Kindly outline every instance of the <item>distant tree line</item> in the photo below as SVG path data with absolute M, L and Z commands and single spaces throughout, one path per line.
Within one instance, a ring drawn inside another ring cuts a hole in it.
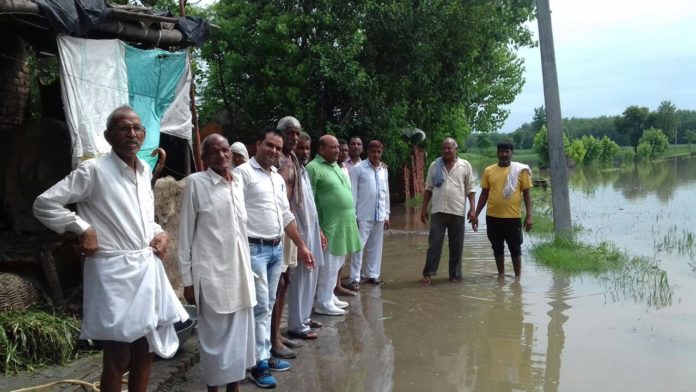
M 602 116 L 594 118 L 567 118 L 562 120 L 564 145 L 567 158 L 575 163 L 610 162 L 619 151 L 621 146 L 631 146 L 635 156 L 648 159 L 659 157 L 666 151 L 669 143 L 696 143 L 696 110 L 679 110 L 669 101 L 663 101 L 654 112 L 645 107 L 630 106 L 619 116 Z M 545 110 L 543 106 L 535 109 L 532 122 L 524 124 L 510 134 L 492 133 L 475 133 L 467 141 L 467 148 L 477 148 L 483 152 L 503 139 L 512 140 L 518 149 L 533 149 L 539 157 L 541 166 L 548 164 L 548 147 Z
M 600 139 L 606 136 L 621 146 L 631 146 L 637 149 L 641 137 L 645 130 L 652 128 L 661 130 L 672 144 L 696 143 L 696 110 L 679 110 L 669 101 L 663 101 L 656 110 L 652 112 L 648 107 L 630 106 L 625 109 L 622 115 L 612 116 L 603 116 L 592 118 L 565 118 L 562 122 L 564 134 L 571 139 L 578 139 L 584 136 L 591 136 Z M 542 106 L 535 109 L 535 113 L 532 122 L 524 124 L 507 136 L 513 141 L 518 148 L 526 149 L 533 148 L 534 138 L 546 121 L 545 110 Z

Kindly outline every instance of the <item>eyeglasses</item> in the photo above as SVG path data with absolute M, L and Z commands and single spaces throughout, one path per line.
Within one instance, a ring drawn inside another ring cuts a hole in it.
M 141 125 L 117 125 L 116 127 L 112 128 L 112 132 L 113 131 L 120 134 L 127 134 L 132 130 L 136 132 L 137 134 L 141 134 L 145 132 L 145 127 Z

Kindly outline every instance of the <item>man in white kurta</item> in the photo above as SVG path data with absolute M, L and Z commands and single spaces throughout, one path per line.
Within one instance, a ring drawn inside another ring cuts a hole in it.
M 290 201 L 295 213 L 298 230 L 303 239 L 315 257 L 315 263 L 317 267 L 323 266 L 323 250 L 326 246 L 326 239 L 322 237 L 311 183 L 308 175 L 304 167 L 309 161 L 310 155 L 311 140 L 308 134 L 301 132 L 295 150 L 295 154 L 301 165 L 294 181 L 301 181 L 300 191 L 302 192 L 302 198 L 294 195 Z M 318 269 L 307 269 L 302 265 L 291 267 L 292 282 L 289 288 L 288 315 L 288 335 L 292 337 L 309 340 L 317 338 L 318 334 L 313 328 L 320 328 L 321 324 L 310 319 L 317 285 Z
M 363 250 L 352 253 L 351 261 L 351 283 L 349 287 L 352 290 L 358 290 L 361 279 L 361 271 L 364 258 L 366 265 L 365 277 L 367 283 L 379 284 L 382 254 L 384 230 L 389 228 L 390 201 L 389 196 L 388 170 L 385 164 L 380 161 L 383 150 L 383 144 L 376 139 L 368 143 L 368 159 L 358 163 L 350 170 L 351 185 L 358 224 L 358 229 Z
M 104 157 L 83 162 L 64 179 L 39 196 L 34 203 L 34 215 L 46 226 L 59 233 L 69 231 L 79 235 L 80 250 L 85 258 L 83 277 L 83 317 L 80 339 L 102 340 L 104 349 L 104 369 L 101 380 L 101 391 L 120 391 L 121 377 L 129 370 L 129 389 L 135 391 L 144 391 L 147 387 L 152 356 L 149 352 L 153 352 L 162 357 L 172 357 L 179 346 L 173 324 L 186 319 L 188 315 L 174 293 L 159 257 L 163 257 L 168 241 L 167 235 L 154 220 L 154 200 L 150 185 L 151 175 L 149 166 L 136 156 L 144 138 L 145 130 L 137 114 L 128 106 L 118 107 L 108 118 L 105 136 L 113 151 Z M 77 203 L 77 214 L 64 206 Z
M 198 335 L 200 344 L 200 364 L 203 381 L 207 384 L 209 391 L 216 391 L 218 385 L 231 385 L 228 390 L 237 390 L 236 382 L 245 378 L 246 370 L 255 364 L 253 307 L 256 303 L 253 279 L 250 263 L 246 224 L 247 218 L 242 184 L 232 173 L 230 168 L 232 157 L 228 140 L 219 134 L 211 134 L 202 143 L 202 158 L 209 168 L 204 172 L 195 173 L 187 177 L 181 209 L 178 242 L 178 253 L 181 277 L 187 301 L 197 303 L 199 319 Z

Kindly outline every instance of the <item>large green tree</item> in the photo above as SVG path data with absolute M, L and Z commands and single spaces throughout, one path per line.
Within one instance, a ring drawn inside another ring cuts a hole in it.
M 671 101 L 662 101 L 657 110 L 652 114 L 651 125 L 656 128 L 662 130 L 667 137 L 676 144 L 678 133 L 678 120 L 676 107 Z
M 629 106 L 620 117 L 616 118 L 615 122 L 615 126 L 618 133 L 626 136 L 631 146 L 637 147 L 644 130 L 650 127 L 650 112 L 647 107 Z
M 467 1 L 353 1 L 305 0 L 301 1 L 229 0 L 219 2 L 212 7 L 213 21 L 222 27 L 202 49 L 202 56 L 207 62 L 206 83 L 203 89 L 203 115 L 211 117 L 213 113 L 225 113 L 230 125 L 226 130 L 232 138 L 249 140 L 250 136 L 263 126 L 285 115 L 295 115 L 313 136 L 329 131 L 344 137 L 355 134 L 368 138 L 377 137 L 405 148 L 398 133 L 403 127 L 415 126 L 424 130 L 436 150 L 442 137 L 453 136 L 461 142 L 472 130 L 487 132 L 498 128 L 508 115 L 504 105 L 512 102 L 522 85 L 523 63 L 515 54 L 517 48 L 532 45 L 531 37 L 524 23 L 533 16 L 533 0 Z

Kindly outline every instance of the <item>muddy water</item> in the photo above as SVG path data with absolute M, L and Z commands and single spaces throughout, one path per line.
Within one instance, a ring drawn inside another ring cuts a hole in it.
M 386 236 L 384 267 L 385 286 L 363 288 L 361 298 L 352 300 L 351 315 L 329 321 L 332 339 L 332 345 L 316 344 L 329 372 L 318 371 L 316 387 L 345 391 L 511 391 L 515 390 L 574 391 L 692 391 L 696 388 L 696 278 L 690 256 L 656 251 L 657 244 L 668 231 L 696 230 L 696 210 L 690 207 L 696 193 L 696 161 L 687 158 L 608 171 L 578 170 L 571 173 L 571 208 L 574 220 L 584 226 L 583 238 L 590 243 L 608 239 L 635 256 L 646 256 L 667 274 L 672 296 L 654 296 L 654 287 L 636 282 L 623 282 L 617 277 L 609 281 L 590 276 L 571 277 L 537 266 L 527 250 L 535 238 L 527 238 L 523 278 L 518 284 L 510 276 L 502 283 L 495 278 L 495 267 L 485 235 L 467 232 L 463 283 L 446 283 L 446 259 L 440 266 L 441 277 L 432 288 L 417 284 L 427 244 L 427 236 L 412 234 L 421 229 L 415 209 L 391 220 L 410 234 Z
M 292 370 L 278 375 L 279 390 L 304 391 L 696 391 L 696 276 L 691 255 L 656 250 L 667 233 L 696 232 L 696 211 L 691 206 L 696 194 L 696 160 L 680 159 L 609 171 L 577 170 L 571 173 L 571 209 L 574 221 L 584 226 L 583 238 L 591 243 L 608 239 L 635 256 L 644 256 L 659 269 L 667 273 L 669 293 L 656 294 L 648 278 L 632 276 L 623 281 L 620 277 L 567 276 L 537 265 L 529 253 L 530 245 L 540 238 L 525 236 L 523 278 L 518 283 L 510 276 L 500 282 L 495 276 L 495 267 L 484 228 L 475 234 L 467 230 L 463 265 L 464 281 L 458 284 L 447 283 L 446 245 L 438 277 L 431 288 L 418 285 L 428 240 L 415 212 L 396 206 L 392 210 L 393 232 L 384 239 L 383 286 L 364 286 L 359 297 L 350 298 L 350 313 L 341 317 L 317 317 L 324 325 L 318 339 L 300 348 Z M 192 390 L 200 384 L 189 384 L 179 390 Z M 246 382 L 242 390 L 256 390 Z

